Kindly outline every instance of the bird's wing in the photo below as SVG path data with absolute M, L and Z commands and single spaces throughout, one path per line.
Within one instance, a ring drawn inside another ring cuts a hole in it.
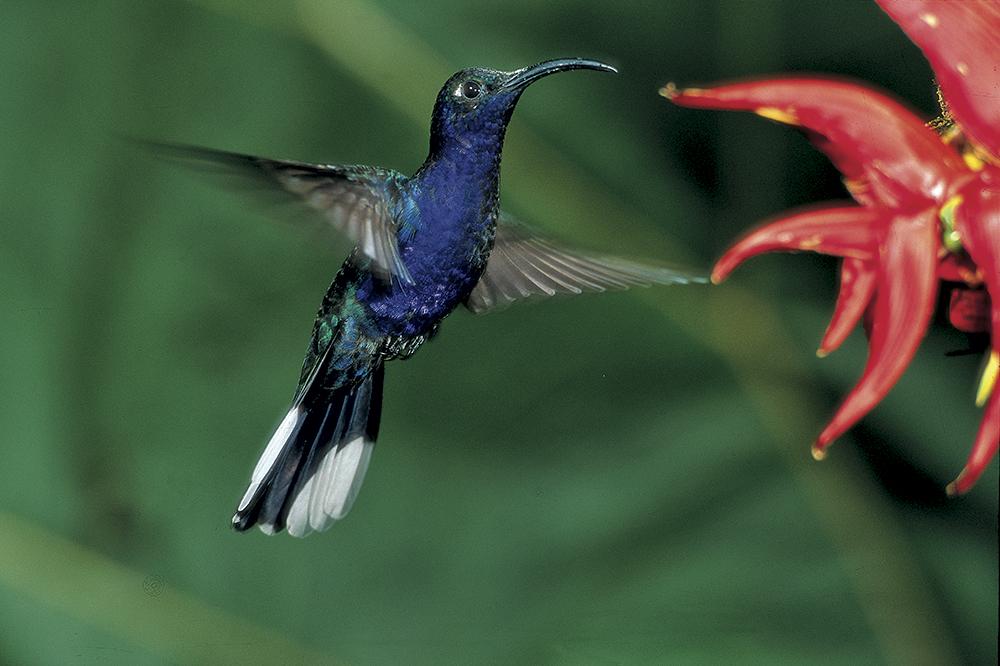
M 485 271 L 466 302 L 466 307 L 474 313 L 479 314 L 496 307 L 503 307 L 517 300 L 535 297 L 626 289 L 630 287 L 677 283 L 708 282 L 706 277 L 671 268 L 657 267 L 608 256 L 604 256 L 562 247 L 554 241 L 539 236 L 502 214 L 496 233 L 494 246 Z
M 247 193 L 259 203 L 282 206 L 280 217 L 293 220 L 315 231 L 322 241 L 329 242 L 332 229 L 350 240 L 388 276 L 394 276 L 406 283 L 414 282 L 398 253 L 396 224 L 391 206 L 398 177 L 393 171 L 363 166 L 329 166 L 270 159 L 230 152 L 185 145 L 143 141 L 141 143 L 165 160 L 209 175 L 223 188 Z

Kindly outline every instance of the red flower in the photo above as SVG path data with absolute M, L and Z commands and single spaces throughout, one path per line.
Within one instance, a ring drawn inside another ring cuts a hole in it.
M 872 409 L 900 377 L 915 352 L 931 318 L 940 279 L 961 284 L 951 293 L 950 321 L 966 332 L 990 332 L 992 349 L 976 403 L 987 407 L 969 461 L 947 492 L 959 494 L 971 489 L 996 452 L 1000 441 L 1000 389 L 995 390 L 998 362 L 996 333 L 1000 328 L 1000 65 L 1000 3 L 931 0 L 877 1 L 923 50 L 934 68 L 947 110 L 937 132 L 896 101 L 857 82 L 816 78 L 758 80 L 708 89 L 677 90 L 671 85 L 660 92 L 679 105 L 703 108 L 747 110 L 800 129 L 835 163 L 857 204 L 798 211 L 751 233 L 720 258 L 711 278 L 718 283 L 748 257 L 771 250 L 810 250 L 843 257 L 839 299 L 818 353 L 821 357 L 838 347 L 862 316 L 870 344 L 865 372 L 813 446 L 814 457 L 821 459 L 827 446 Z

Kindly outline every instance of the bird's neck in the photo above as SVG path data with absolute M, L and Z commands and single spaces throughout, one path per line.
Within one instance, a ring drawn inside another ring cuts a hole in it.
M 457 131 L 452 127 L 450 131 L 433 132 L 428 156 L 420 171 L 434 170 L 440 167 L 450 168 L 457 172 L 466 173 L 471 177 L 482 180 L 499 172 L 505 132 L 501 129 L 488 132 Z
M 471 126 L 461 119 L 441 119 L 437 115 L 433 118 L 429 154 L 420 172 L 448 172 L 450 177 L 456 173 L 462 178 L 476 182 L 485 182 L 498 177 L 503 146 L 506 130 L 506 120 L 498 118 L 496 123 L 489 127 Z
M 457 223 L 460 216 L 469 231 L 479 231 L 473 227 L 494 222 L 498 199 L 501 150 L 498 142 L 485 151 L 482 145 L 461 145 L 455 141 L 432 152 L 413 178 L 418 183 L 421 193 L 460 215 L 446 215 Z

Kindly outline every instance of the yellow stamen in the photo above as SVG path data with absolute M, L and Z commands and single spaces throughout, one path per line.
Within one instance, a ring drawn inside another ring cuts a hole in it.
M 964 201 L 961 195 L 955 195 L 946 201 L 939 211 L 939 219 L 942 229 L 942 244 L 948 252 L 955 253 L 961 252 L 963 248 L 960 235 L 955 228 L 954 210 Z
M 662 87 L 658 92 L 660 95 L 669 99 L 677 92 L 677 88 L 675 83 L 669 82 L 666 86 Z
M 978 390 L 976 396 L 976 406 L 980 408 L 984 406 L 995 388 L 1000 370 L 1000 354 L 997 349 L 993 349 L 990 354 L 985 366 Z
M 800 125 L 798 120 L 791 111 L 786 111 L 772 107 L 759 107 L 753 111 L 760 116 L 786 124 L 793 125 Z
M 985 167 L 985 162 L 977 152 L 975 148 L 971 150 L 963 150 L 962 155 L 963 159 L 968 167 L 975 172 L 981 171 Z
M 941 137 L 942 141 L 946 144 L 952 143 L 956 138 L 960 138 L 961 134 L 954 122 L 954 120 L 949 110 L 945 99 L 939 85 L 935 81 L 935 88 L 938 105 L 941 111 L 941 115 L 927 123 L 927 126 L 936 131 Z

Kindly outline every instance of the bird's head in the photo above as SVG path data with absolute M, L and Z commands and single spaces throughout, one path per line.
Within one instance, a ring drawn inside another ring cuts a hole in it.
M 511 72 L 477 68 L 462 70 L 451 77 L 438 94 L 433 113 L 431 133 L 431 156 L 454 151 L 470 155 L 477 153 L 499 156 L 506 128 L 519 97 L 528 85 L 549 74 L 575 69 L 590 69 L 615 72 L 613 67 L 597 61 L 573 58 L 547 61 Z

